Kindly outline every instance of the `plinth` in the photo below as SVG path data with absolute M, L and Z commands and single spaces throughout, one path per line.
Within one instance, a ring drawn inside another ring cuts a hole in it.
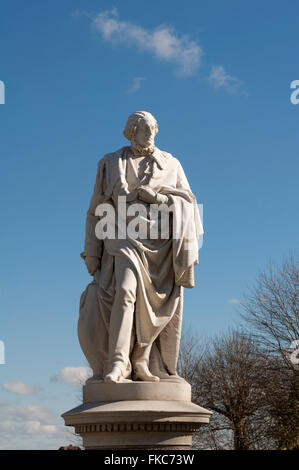
M 93 381 L 86 384 L 83 388 L 83 404 L 67 412 L 62 415 L 66 425 L 74 427 L 77 434 L 81 435 L 85 449 L 160 449 L 169 450 L 174 449 L 187 450 L 191 448 L 192 436 L 204 424 L 209 423 L 211 412 L 191 402 L 191 386 L 186 382 L 133 382 L 109 384 L 98 381 Z

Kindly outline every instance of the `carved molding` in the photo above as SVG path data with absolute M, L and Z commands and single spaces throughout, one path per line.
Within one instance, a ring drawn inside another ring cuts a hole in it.
M 102 424 L 80 424 L 75 426 L 75 431 L 80 434 L 84 433 L 101 432 L 185 432 L 190 433 L 197 432 L 201 426 L 201 423 L 106 423 Z

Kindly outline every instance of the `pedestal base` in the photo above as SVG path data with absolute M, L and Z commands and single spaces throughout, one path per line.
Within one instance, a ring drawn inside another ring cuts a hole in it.
M 85 385 L 83 395 L 85 400 L 82 405 L 67 412 L 62 415 L 66 425 L 75 427 L 75 432 L 83 437 L 83 445 L 87 449 L 191 449 L 192 434 L 198 430 L 202 424 L 209 423 L 211 412 L 190 402 L 190 385 L 186 383 L 174 384 L 141 382 L 106 384 L 100 382 Z M 173 393 L 177 387 L 177 394 Z

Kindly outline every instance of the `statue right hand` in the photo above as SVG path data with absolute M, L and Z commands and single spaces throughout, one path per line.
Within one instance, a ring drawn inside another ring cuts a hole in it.
M 94 275 L 95 273 L 99 268 L 99 259 L 98 257 L 90 256 L 86 256 L 84 260 L 88 271 L 90 275 Z

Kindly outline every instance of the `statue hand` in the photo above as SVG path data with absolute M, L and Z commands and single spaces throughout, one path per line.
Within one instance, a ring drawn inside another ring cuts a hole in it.
M 141 186 L 138 190 L 138 194 L 140 199 L 145 202 L 152 204 L 156 204 L 167 203 L 168 199 L 169 198 L 165 195 L 157 193 L 153 190 L 151 188 L 143 187 Z
M 99 258 L 92 256 L 86 256 L 84 260 L 88 271 L 90 275 L 94 275 L 97 270 L 98 270 L 99 266 Z
M 143 201 L 149 203 L 156 203 L 156 192 L 150 188 L 142 186 L 141 185 L 138 189 L 138 197 Z

